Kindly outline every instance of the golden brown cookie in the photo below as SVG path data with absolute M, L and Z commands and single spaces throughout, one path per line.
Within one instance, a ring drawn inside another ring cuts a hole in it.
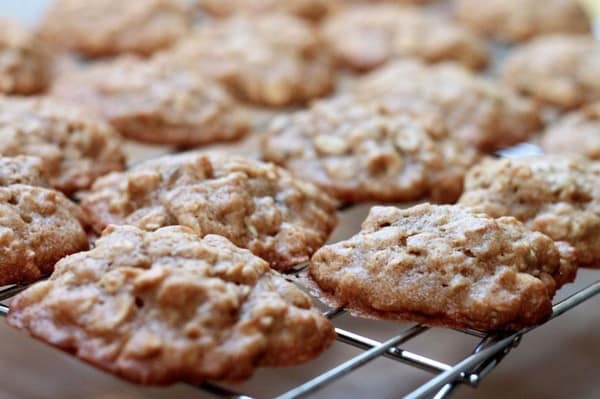
M 518 42 L 527 40 L 533 37 L 554 33 L 583 33 L 590 32 L 590 23 L 581 1 L 575 0 L 455 0 L 455 11 L 460 21 L 479 32 L 505 42 Z
M 193 69 L 168 66 L 161 63 L 147 62 L 131 57 L 125 57 L 63 75 L 55 83 L 52 90 L 52 95 L 79 104 L 84 104 L 109 120 L 120 133 L 129 138 L 150 143 L 187 147 L 216 142 L 235 140 L 244 135 L 248 129 L 250 122 L 249 117 L 222 88 Z
M 263 158 L 285 167 L 298 177 L 315 183 L 339 199 L 346 202 L 376 201 L 397 202 L 421 199 L 428 196 L 436 201 L 455 202 L 462 192 L 462 184 L 466 170 L 478 159 L 475 151 L 449 138 L 444 122 L 437 117 L 405 113 L 387 114 L 373 104 L 361 104 L 349 98 L 341 98 L 317 102 L 308 109 L 280 116 L 273 120 L 263 140 L 262 147 Z
M 44 175 L 45 171 L 41 159 L 33 156 L 26 156 L 6 157 L 0 156 L 0 186 L 7 186 L 15 184 L 22 184 L 43 187 L 49 186 Z
M 302 103 L 330 92 L 333 87 L 333 69 L 329 57 L 324 50 L 316 29 L 299 19 L 283 14 L 263 14 L 255 16 L 238 16 L 203 26 L 171 50 L 157 56 L 160 62 L 183 64 L 219 81 L 237 98 L 256 104 L 268 106 L 282 106 Z
M 34 98 L 0 97 L 0 156 L 32 155 L 42 159 L 44 171 L 51 186 L 67 194 L 89 187 L 96 178 L 111 171 L 123 169 L 125 160 L 121 148 L 121 140 L 117 133 L 104 121 L 76 106 L 68 105 L 50 98 Z
M 411 60 L 393 62 L 360 78 L 353 88 L 354 94 L 361 99 L 376 102 L 391 112 L 411 110 L 426 113 L 435 113 L 441 116 L 448 126 L 451 135 L 483 151 L 490 151 L 515 144 L 525 140 L 542 126 L 538 108 L 535 103 L 498 84 L 494 81 L 477 75 L 456 64 L 448 63 L 427 66 L 420 62 Z
M 206 380 L 239 381 L 250 377 L 258 366 L 286 366 L 299 364 L 316 357 L 332 343 L 335 333 L 332 324 L 313 306 L 311 298 L 270 268 L 267 263 L 246 250 L 237 247 L 223 237 L 212 235 L 200 239 L 189 229 L 180 226 L 163 228 L 153 232 L 145 232 L 131 226 L 110 226 L 94 249 L 61 260 L 49 280 L 36 284 L 17 296 L 12 302 L 8 320 L 11 325 L 70 353 L 93 365 L 134 382 L 146 384 L 168 384 L 180 381 L 196 384 Z
M 114 0 L 55 0 L 40 27 L 40 32 L 43 37 L 58 47 L 78 52 L 90 57 L 110 56 L 125 53 L 133 53 L 147 55 L 170 45 L 188 32 L 192 22 L 190 14 L 181 0 L 136 0 L 132 1 Z
M 576 249 L 578 261 L 583 266 L 600 267 L 600 162 L 589 162 L 582 158 L 550 155 L 518 159 L 490 159 L 474 167 L 467 176 L 465 184 L 465 192 L 458 203 L 495 217 L 512 216 L 524 223 L 533 230 L 542 232 L 556 241 L 567 241 Z
M 340 4 L 340 0 L 288 0 L 284 1 L 278 0 L 196 0 L 197 5 L 204 11 L 213 16 L 222 18 L 231 16 L 235 14 L 249 14 L 253 15 L 257 14 L 273 12 L 282 12 L 289 13 L 308 20 L 319 20 L 334 11 Z
M 49 51 L 39 37 L 13 21 L 0 18 L 0 93 L 11 94 L 33 94 L 43 91 L 48 85 L 51 75 L 51 57 Z
M 538 232 L 532 232 L 514 218 L 495 218 L 473 212 L 462 206 L 438 206 L 423 204 L 407 209 L 388 207 L 373 207 L 360 232 L 348 240 L 323 247 L 312 257 L 309 273 L 330 301 L 360 316 L 381 318 L 410 320 L 425 324 L 484 330 L 516 329 L 541 323 L 549 317 L 552 311 L 551 300 L 556 290 L 564 283 L 574 279 L 576 268 L 571 262 L 572 254 L 567 246 L 558 246 L 548 237 Z M 561 250 L 565 251 L 565 257 L 561 258 Z
M 487 64 L 488 56 L 485 43 L 469 30 L 418 8 L 392 4 L 365 5 L 350 7 L 328 19 L 324 24 L 323 31 L 326 41 L 338 63 L 357 70 L 369 70 L 379 66 L 393 58 L 406 57 L 415 57 L 431 63 L 443 61 L 456 61 L 469 68 L 476 69 L 482 68 Z
M 600 103 L 596 103 L 585 107 L 577 111 L 573 111 L 547 127 L 541 142 L 542 147 L 546 152 L 564 154 L 581 154 L 591 159 L 600 161 Z
M 88 238 L 80 222 L 82 212 L 60 192 L 43 188 L 17 184 L 0 187 L 0 286 L 11 284 L 33 282 L 51 273 L 56 262 L 65 256 L 88 249 Z
M 578 35 L 552 35 L 538 38 L 518 47 L 509 54 L 502 69 L 502 76 L 505 83 L 522 93 L 548 104 L 562 108 L 574 108 L 584 104 L 600 100 L 600 50 L 600 44 L 593 37 Z
M 275 269 L 284 270 L 307 261 L 312 253 L 325 243 L 336 222 L 334 201 L 310 183 L 295 179 L 286 171 L 273 165 L 224 155 L 211 155 L 195 152 L 169 155 L 142 163 L 126 172 L 112 174 L 98 180 L 87 194 L 83 196 L 82 206 L 96 231 L 101 232 L 108 224 L 130 224 L 149 230 L 171 225 L 182 225 L 190 227 L 199 235 L 218 234 L 226 237 L 237 245 L 248 249 L 270 262 Z

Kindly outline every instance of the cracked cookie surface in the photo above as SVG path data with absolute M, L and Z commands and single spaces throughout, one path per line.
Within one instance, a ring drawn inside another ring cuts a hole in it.
M 293 178 L 290 173 L 271 164 L 223 155 L 211 155 L 194 152 L 167 156 L 144 162 L 123 173 L 114 173 L 98 180 L 90 190 L 83 195 L 82 206 L 96 231 L 101 232 L 108 224 L 131 224 L 150 230 L 169 225 L 182 225 L 190 227 L 199 235 L 218 234 L 226 237 L 237 245 L 248 249 L 270 262 L 274 269 L 284 270 L 307 261 L 312 253 L 325 243 L 336 222 L 335 202 L 326 194 L 310 183 Z
M 74 354 L 86 362 L 134 382 L 146 384 L 166 384 L 182 381 L 196 384 L 206 380 L 240 381 L 249 377 L 258 366 L 286 366 L 299 364 L 316 357 L 331 344 L 335 336 L 333 325 L 314 307 L 311 298 L 270 268 L 267 263 L 247 250 L 240 249 L 221 236 L 209 235 L 200 240 L 190 229 L 179 226 L 162 228 L 154 232 L 146 232 L 132 226 L 111 226 L 97 242 L 94 249 L 61 259 L 49 280 L 38 283 L 17 296 L 12 302 L 8 320 L 11 325 L 55 346 Z
M 0 187 L 16 184 L 21 184 L 33 186 L 44 187 L 48 186 L 47 180 L 44 176 L 44 171 L 41 158 L 31 156 L 24 156 L 8 157 L 0 156 Z
M 568 242 L 576 249 L 578 262 L 584 266 L 600 267 L 600 162 L 589 162 L 583 158 L 555 155 L 547 155 L 520 159 L 509 159 L 487 160 L 476 166 L 468 173 L 465 183 L 465 192 L 458 203 L 495 217 L 513 216 L 535 231 L 540 231 L 555 240 Z
M 514 218 L 493 218 L 456 205 L 438 206 L 423 204 L 411 208 L 379 207 L 372 208 L 359 233 L 348 240 L 322 247 L 312 258 L 308 273 L 316 282 L 327 300 L 360 316 L 390 319 L 404 319 L 426 324 L 463 328 L 467 327 L 483 330 L 516 329 L 544 322 L 552 312 L 551 300 L 557 288 L 574 279 L 576 268 L 572 262 L 572 249 L 566 245 L 557 246 L 550 238 L 538 232 L 532 232 Z
M 32 98 L 0 97 L 0 155 L 6 156 L 29 155 L 39 157 L 42 161 L 45 174 L 51 186 L 69 195 L 76 191 L 89 187 L 96 178 L 111 171 L 122 170 L 126 161 L 121 149 L 122 142 L 116 131 L 103 120 L 79 107 L 44 97 Z

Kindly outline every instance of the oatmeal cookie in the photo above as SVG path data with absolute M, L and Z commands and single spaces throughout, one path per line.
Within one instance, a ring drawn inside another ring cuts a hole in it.
M 6 157 L 0 156 L 0 187 L 16 184 L 22 184 L 43 187 L 49 186 L 44 175 L 45 171 L 40 158 L 31 156 L 26 156 Z
M 222 236 L 210 235 L 200 240 L 190 229 L 179 226 L 162 228 L 154 232 L 146 232 L 132 226 L 110 226 L 94 249 L 68 257 L 60 261 L 50 279 L 36 284 L 17 296 L 12 302 L 8 320 L 11 325 L 55 346 L 74 354 L 83 360 L 133 382 L 147 384 L 168 384 L 180 381 L 196 384 L 206 380 L 240 381 L 251 376 L 258 366 L 286 366 L 299 364 L 316 357 L 331 345 L 335 335 L 333 326 L 313 305 L 310 297 L 269 267 L 267 263 L 247 250 L 238 248 Z
M 370 70 L 383 64 L 391 59 L 401 57 L 415 57 L 431 63 L 443 61 L 456 61 L 469 68 L 478 69 L 485 67 L 488 57 L 485 43 L 467 29 L 418 8 L 392 4 L 384 4 L 366 5 L 350 7 L 328 19 L 324 24 L 323 31 L 326 41 L 338 63 L 357 70 Z
M 576 250 L 579 263 L 583 266 L 600 266 L 600 162 L 589 162 L 583 158 L 549 155 L 510 160 L 506 159 L 488 160 L 474 167 L 467 176 L 465 184 L 465 191 L 459 203 L 494 217 L 513 216 L 524 223 L 533 230 L 542 232 L 556 241 L 569 242 Z
M 352 90 L 358 98 L 368 101 L 375 101 L 391 112 L 407 110 L 439 114 L 448 126 L 451 135 L 483 151 L 490 151 L 515 144 L 525 140 L 542 126 L 539 111 L 535 103 L 500 85 L 491 80 L 476 75 L 461 66 L 451 63 L 444 63 L 428 66 L 413 60 L 404 60 L 391 63 L 358 79 Z
M 239 16 L 205 25 L 172 49 L 157 56 L 159 62 L 189 66 L 219 81 L 236 97 L 242 100 L 260 105 L 271 106 L 282 106 L 303 103 L 313 98 L 327 94 L 333 87 L 333 70 L 330 58 L 324 50 L 317 31 L 305 22 L 285 14 L 266 14 L 257 16 Z
M 67 194 L 89 187 L 96 178 L 111 171 L 120 170 L 124 167 L 125 160 L 121 148 L 120 136 L 104 121 L 76 106 L 68 105 L 49 98 L 30 98 L 0 97 L 0 156 L 32 155 L 42 159 L 44 170 L 51 186 Z
M 89 192 L 83 195 L 82 206 L 96 231 L 100 232 L 109 224 L 130 224 L 149 230 L 171 225 L 182 225 L 190 227 L 199 235 L 218 234 L 226 237 L 239 246 L 250 249 L 254 253 L 270 262 L 275 269 L 284 270 L 308 260 L 311 254 L 326 241 L 336 222 L 334 200 L 311 184 L 295 179 L 286 171 L 273 165 L 224 155 L 212 155 L 193 152 L 176 155 L 169 155 L 142 163 L 126 172 L 112 174 L 98 180 Z
M 576 0 L 455 0 L 455 11 L 459 20 L 476 31 L 504 42 L 518 42 L 527 40 L 535 36 L 556 33 L 585 33 L 591 30 L 589 19 L 581 2 Z
M 192 22 L 190 14 L 180 0 L 145 0 L 141 1 L 105 0 L 56 0 L 43 21 L 39 33 L 47 40 L 58 47 L 78 52 L 90 57 L 110 56 L 125 53 L 132 53 L 147 55 L 170 45 L 188 32 Z
M 360 316 L 410 320 L 425 324 L 484 330 L 516 329 L 541 323 L 551 315 L 552 309 L 551 299 L 559 286 L 574 279 L 576 268 L 571 262 L 573 255 L 566 244 L 558 246 L 548 237 L 538 232 L 532 232 L 511 216 L 495 219 L 484 214 L 479 214 L 457 205 L 438 206 L 423 204 L 407 209 L 388 207 L 374 207 L 363 224 L 360 233 L 345 241 L 323 247 L 313 256 L 308 272 L 329 300 Z
M 193 69 L 176 67 L 160 63 L 147 62 L 131 57 L 124 57 L 62 76 L 53 86 L 52 95 L 74 103 L 84 104 L 106 118 L 123 135 L 132 139 L 150 143 L 189 147 L 221 141 L 237 140 L 247 132 L 250 122 L 249 117 L 223 89 Z
M 544 103 L 562 108 L 575 108 L 591 102 L 600 101 L 600 75 L 598 71 L 600 67 L 600 44 L 592 37 L 577 35 L 552 35 L 535 39 L 515 49 L 508 56 L 502 69 L 502 77 L 505 83 L 517 90 Z
M 49 51 L 39 37 L 13 21 L 0 18 L 0 93 L 11 94 L 33 94 L 45 90 L 51 78 L 51 62 L 52 58 Z
M 549 126 L 547 128 L 541 142 L 542 148 L 547 152 L 552 153 L 575 154 L 581 154 L 591 159 L 600 161 L 600 103 L 596 103 L 585 107 L 580 110 L 571 112 Z
M 443 122 L 438 118 L 406 113 L 387 114 L 373 104 L 363 104 L 344 97 L 316 102 L 310 109 L 280 116 L 273 120 L 263 140 L 262 151 L 264 159 L 286 167 L 298 177 L 314 182 L 342 201 L 354 202 L 365 201 L 377 201 L 396 202 L 420 199 L 427 196 L 442 202 L 455 202 L 461 194 L 464 175 L 477 158 L 475 151 L 449 138 Z
M 43 188 L 17 184 L 0 187 L 0 286 L 11 284 L 33 282 L 51 273 L 56 262 L 65 256 L 88 249 L 88 238 L 80 222 L 82 212 L 60 192 Z

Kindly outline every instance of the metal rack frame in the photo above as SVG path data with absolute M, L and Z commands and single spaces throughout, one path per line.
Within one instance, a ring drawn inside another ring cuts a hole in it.
M 362 353 L 302 384 L 291 389 L 277 397 L 277 399 L 292 399 L 305 397 L 349 374 L 376 359 L 383 357 L 435 374 L 433 378 L 415 390 L 406 394 L 405 399 L 413 399 L 430 398 L 441 399 L 449 397 L 458 386 L 465 385 L 476 387 L 494 369 L 509 352 L 520 343 L 522 337 L 529 332 L 540 327 L 600 293 L 600 279 L 554 305 L 552 317 L 544 324 L 513 332 L 504 332 L 484 333 L 476 330 L 464 329 L 457 331 L 479 338 L 480 342 L 475 347 L 472 353 L 456 364 L 452 365 L 415 353 L 403 350 L 401 345 L 430 329 L 431 328 L 416 323 L 390 339 L 382 342 L 336 327 L 337 341 L 362 350 Z M 238 393 L 211 383 L 205 383 L 198 386 L 199 389 L 219 397 L 235 399 L 251 399 L 253 397 Z M 0 301 L 7 300 L 22 291 L 27 286 L 12 286 L 0 290 Z M 331 309 L 323 314 L 332 321 L 346 312 L 342 309 Z M 8 305 L 0 304 L 0 316 L 7 316 L 9 309 Z

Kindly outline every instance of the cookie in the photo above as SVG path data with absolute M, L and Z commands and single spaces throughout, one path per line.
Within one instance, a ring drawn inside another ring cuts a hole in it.
M 582 158 L 566 156 L 545 156 L 518 159 L 488 160 L 474 167 L 467 176 L 465 184 L 465 191 L 459 203 L 495 217 L 506 216 L 513 216 L 524 223 L 533 230 L 544 233 L 556 241 L 569 242 L 576 250 L 579 263 L 583 266 L 600 266 L 600 162 L 589 162 Z
M 169 46 L 188 32 L 192 22 L 190 13 L 180 0 L 155 0 L 133 1 L 109 0 L 55 0 L 41 24 L 40 33 L 44 38 L 57 47 L 77 52 L 89 57 L 100 57 L 128 53 L 147 55 Z
M 43 187 L 49 186 L 44 176 L 44 169 L 40 158 L 32 156 L 26 156 L 6 157 L 0 156 L 0 187 L 16 184 L 20 184 Z
M 596 103 L 585 107 L 580 110 L 569 113 L 547 127 L 544 135 L 541 141 L 541 145 L 544 150 L 549 153 L 568 154 L 581 154 L 591 159 L 600 161 L 600 103 Z
M 163 64 L 143 61 L 132 57 L 124 57 L 64 75 L 57 80 L 52 89 L 52 95 L 65 100 L 85 105 L 107 119 L 123 135 L 131 139 L 149 143 L 185 147 L 238 139 L 247 132 L 250 122 L 249 117 L 221 87 L 196 71 L 188 68 L 177 68 Z
M 264 13 L 277 12 L 289 13 L 302 18 L 313 21 L 319 20 L 331 13 L 340 6 L 340 0 L 288 0 L 284 1 L 278 0 L 195 0 L 200 9 L 212 16 L 221 18 L 230 17 L 235 14 L 248 14 L 252 15 Z
M 476 31 L 504 42 L 519 42 L 527 40 L 533 37 L 555 33 L 586 33 L 591 31 L 589 19 L 584 9 L 582 2 L 575 0 L 490 0 L 486 1 L 472 0 L 455 0 L 455 12 L 459 20 Z
M 564 283 L 573 280 L 576 270 L 571 262 L 573 255 L 567 246 L 558 246 L 548 237 L 538 232 L 532 232 L 514 218 L 493 218 L 456 205 L 439 206 L 424 204 L 407 209 L 388 207 L 373 207 L 360 232 L 347 240 L 321 248 L 312 258 L 309 273 L 328 300 L 359 316 L 417 321 L 424 324 L 483 330 L 510 330 L 538 324 L 546 320 L 552 313 L 552 298 L 557 288 Z
M 255 254 L 269 261 L 275 269 L 284 270 L 307 261 L 312 253 L 325 243 L 336 222 L 334 200 L 311 184 L 293 178 L 288 172 L 271 164 L 224 155 L 214 155 L 192 152 L 175 155 L 169 155 L 142 163 L 123 173 L 115 173 L 98 180 L 87 194 L 82 196 L 82 206 L 96 231 L 101 232 L 108 224 L 128 224 L 151 230 L 170 225 L 182 225 L 190 227 L 199 235 L 218 234 L 226 237 L 238 246 L 250 249 Z
M 486 66 L 488 59 L 488 53 L 484 42 L 467 29 L 418 8 L 392 4 L 366 4 L 361 6 L 351 7 L 331 17 L 324 23 L 323 32 L 326 41 L 338 63 L 343 66 L 363 71 L 375 68 L 394 58 L 414 57 L 430 63 L 445 61 L 455 61 L 462 64 L 467 68 L 480 69 Z
M 508 56 L 502 69 L 502 77 L 504 82 L 515 89 L 544 103 L 564 109 L 575 108 L 584 104 L 600 101 L 600 77 L 597 72 L 600 67 L 600 44 L 592 37 L 577 35 L 552 35 L 535 39 L 513 50 Z
M 57 261 L 67 255 L 88 249 L 88 238 L 80 222 L 82 212 L 60 192 L 43 188 L 17 184 L 0 187 L 0 286 L 12 284 L 33 282 L 51 273 Z
M 351 89 L 358 98 L 369 101 L 375 101 L 390 112 L 411 110 L 423 113 L 434 113 L 440 115 L 448 126 L 451 135 L 483 151 L 491 151 L 512 145 L 525 140 L 541 126 L 539 109 L 534 102 L 519 95 L 492 80 L 479 76 L 456 64 L 444 63 L 428 66 L 413 59 L 393 62 L 358 79 Z
M 147 384 L 168 384 L 181 381 L 196 384 L 206 380 L 240 381 L 249 377 L 258 366 L 286 366 L 299 364 L 316 357 L 330 346 L 335 336 L 333 325 L 313 306 L 310 297 L 269 267 L 266 262 L 220 236 L 210 235 L 200 239 L 189 229 L 178 226 L 146 232 L 131 226 L 110 226 L 92 250 L 68 257 L 60 261 L 50 279 L 30 287 L 13 300 L 8 318 L 9 324 L 39 339 L 73 354 L 91 364 L 133 382 Z
M 254 104 L 268 106 L 283 106 L 303 103 L 313 98 L 327 94 L 333 87 L 333 70 L 330 58 L 324 49 L 316 29 L 299 19 L 283 14 L 263 14 L 255 16 L 239 16 L 205 25 L 169 51 L 157 56 L 161 62 L 181 64 L 191 67 L 220 82 L 237 98 Z
M 42 160 L 44 171 L 51 186 L 69 195 L 76 191 L 89 187 L 96 178 L 111 171 L 120 170 L 124 167 L 125 160 L 121 148 L 121 141 L 119 136 L 107 123 L 77 106 L 68 105 L 50 98 L 34 98 L 0 97 L 0 156 L 30 155 L 38 157 Z
M 51 57 L 49 51 L 38 36 L 28 31 L 22 26 L 12 21 L 0 18 L 0 93 L 9 94 L 33 94 L 45 90 L 51 77 Z
M 441 119 L 429 116 L 406 113 L 387 114 L 373 104 L 362 104 L 349 98 L 342 97 L 315 103 L 308 109 L 280 116 L 273 120 L 262 142 L 262 153 L 265 160 L 284 166 L 298 177 L 315 183 L 339 199 L 346 202 L 375 201 L 396 202 L 416 200 L 427 196 L 441 202 L 455 202 L 461 194 L 464 175 L 477 158 L 475 151 L 449 138 L 446 128 Z

